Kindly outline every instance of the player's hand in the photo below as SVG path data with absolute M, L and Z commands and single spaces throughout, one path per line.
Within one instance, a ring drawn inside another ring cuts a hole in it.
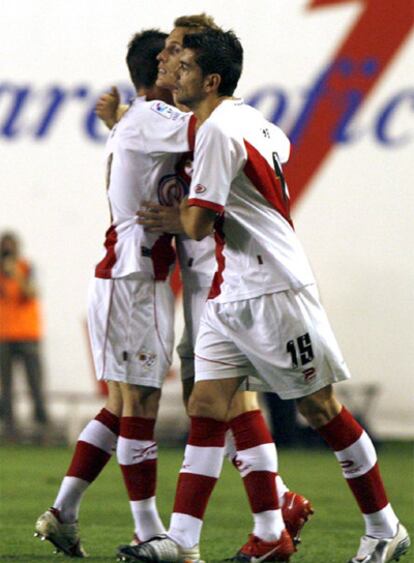
M 142 225 L 147 232 L 154 233 L 160 233 L 181 234 L 185 232 L 181 223 L 180 214 L 180 209 L 178 203 L 172 206 L 164 206 L 151 202 L 145 202 L 143 207 L 137 213 L 137 220 L 138 224 Z
M 101 120 L 111 129 L 117 122 L 118 118 L 118 109 L 120 105 L 120 94 L 118 90 L 114 85 L 109 92 L 101 95 L 98 100 L 96 104 L 95 109 L 96 113 Z

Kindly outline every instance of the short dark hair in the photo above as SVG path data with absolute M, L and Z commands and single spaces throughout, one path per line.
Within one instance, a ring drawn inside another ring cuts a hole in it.
M 158 62 L 156 57 L 163 50 L 167 34 L 155 29 L 149 29 L 136 34 L 132 37 L 128 45 L 128 49 L 126 59 L 127 64 L 132 81 L 136 89 L 143 87 L 149 88 L 155 85 L 158 72 Z
M 221 76 L 221 80 L 218 91 L 218 95 L 231 96 L 236 88 L 242 71 L 243 61 L 243 49 L 239 40 L 236 36 L 233 31 L 223 31 L 219 29 L 208 29 L 199 33 L 188 34 L 184 36 L 183 47 L 190 49 L 195 51 L 197 64 L 200 66 L 203 76 L 210 74 L 216 73 Z

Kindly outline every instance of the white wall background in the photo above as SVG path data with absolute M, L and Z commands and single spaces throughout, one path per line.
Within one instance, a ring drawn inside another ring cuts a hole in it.
M 259 88 L 272 85 L 287 91 L 294 112 L 304 89 L 309 88 L 337 48 L 360 13 L 361 4 L 355 1 L 309 12 L 306 0 L 204 0 L 151 0 L 16 0 L 4 4 L 0 21 L 0 191 L 0 231 L 10 227 L 22 235 L 25 253 L 35 262 L 42 291 L 46 329 L 45 352 L 48 386 L 51 390 L 92 390 L 94 386 L 83 325 L 88 281 L 98 257 L 109 219 L 104 192 L 103 146 L 86 135 L 84 123 L 99 92 L 113 83 L 128 83 L 124 60 L 127 42 L 134 32 L 153 26 L 169 31 L 176 16 L 204 11 L 214 16 L 218 24 L 235 29 L 245 47 L 245 69 L 237 93 L 247 97 Z M 406 133 L 412 140 L 397 149 L 378 144 L 372 127 L 386 101 L 401 90 L 414 89 L 414 33 L 408 38 L 353 123 L 364 134 L 353 144 L 338 146 L 330 155 L 294 211 L 295 225 L 314 267 L 325 306 L 354 377 L 352 384 L 379 382 L 381 390 L 370 417 L 372 428 L 381 436 L 414 436 L 413 402 L 414 328 L 414 264 L 412 248 L 414 241 L 413 151 L 414 147 L 414 102 L 403 104 L 392 121 L 392 134 Z M 47 134 L 39 139 L 34 136 L 48 103 L 48 92 L 54 84 L 70 94 L 57 112 Z M 8 85 L 31 89 L 14 124 L 14 136 L 7 137 L 3 130 L 12 110 Z M 84 99 L 72 93 L 81 87 L 87 89 Z

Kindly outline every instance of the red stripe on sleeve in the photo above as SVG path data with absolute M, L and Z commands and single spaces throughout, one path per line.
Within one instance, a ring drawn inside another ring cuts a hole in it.
M 206 208 L 210 209 L 218 213 L 222 213 L 224 209 L 222 205 L 204 200 L 203 200 L 196 198 L 192 198 L 188 200 L 188 206 L 194 206 Z

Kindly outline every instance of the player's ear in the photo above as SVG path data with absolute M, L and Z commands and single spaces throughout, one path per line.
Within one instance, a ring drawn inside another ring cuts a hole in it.
M 218 73 L 214 73 L 206 76 L 204 80 L 204 84 L 206 92 L 209 93 L 213 92 L 218 91 L 221 81 L 221 77 Z

